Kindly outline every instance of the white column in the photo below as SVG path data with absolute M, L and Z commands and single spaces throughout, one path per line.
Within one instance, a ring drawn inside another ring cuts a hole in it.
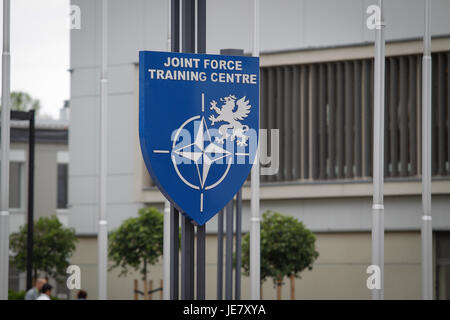
M 385 87 L 384 81 L 385 77 L 385 50 L 384 27 L 383 0 L 379 0 L 378 4 L 380 11 L 380 17 L 376 28 L 375 43 L 374 97 L 374 138 L 373 161 L 373 194 L 372 217 L 372 265 L 378 266 L 380 271 L 380 283 L 381 285 L 379 289 L 372 289 L 372 298 L 377 300 L 384 299 L 384 194 L 384 170 L 383 166 L 384 162 L 384 111 L 385 105 L 384 101 Z
M 100 90 L 100 138 L 99 171 L 99 209 L 98 232 L 98 300 L 107 300 L 107 273 L 108 251 L 107 205 L 106 193 L 107 183 L 107 0 L 102 0 L 101 5 L 101 67 Z
M 163 292 L 163 296 L 164 300 L 170 300 L 170 205 L 169 201 L 165 200 L 164 211 L 164 218 L 163 251 L 163 285 L 164 287 Z M 171 50 L 171 1 L 169 0 L 167 2 L 167 39 L 166 48 L 169 53 Z
M 164 224 L 163 247 L 163 285 L 164 287 L 163 292 L 163 296 L 164 300 L 170 300 L 170 205 L 169 201 L 165 200 L 164 213 Z
M 8 300 L 8 294 L 9 260 L 9 173 L 10 126 L 10 0 L 3 0 L 3 41 L 2 64 L 2 90 L 1 131 L 1 172 L 0 191 L 1 195 L 0 214 L 0 300 Z
M 425 300 L 431 300 L 433 297 L 433 280 L 432 259 L 432 227 L 431 204 L 431 118 L 432 96 L 431 77 L 432 69 L 431 46 L 430 23 L 430 0 L 425 0 L 425 29 L 423 43 L 424 50 L 423 55 L 422 66 L 423 70 L 422 75 L 422 211 L 423 209 L 421 237 L 422 247 L 422 298 Z
M 260 200 L 259 196 L 260 180 L 259 147 L 258 145 L 257 154 L 251 172 L 251 207 L 250 230 L 250 269 L 251 291 L 251 299 L 256 300 L 260 300 L 260 211 Z M 254 17 L 253 36 L 253 47 L 252 56 L 259 57 L 259 33 L 260 29 L 259 20 L 259 0 L 253 0 Z

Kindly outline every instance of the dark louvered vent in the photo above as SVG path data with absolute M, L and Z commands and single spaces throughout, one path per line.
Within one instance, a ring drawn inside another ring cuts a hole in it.
M 276 176 L 262 176 L 261 180 L 265 182 L 307 180 L 365 179 L 372 175 L 373 69 L 373 59 L 334 62 L 303 65 L 266 67 L 261 69 L 261 128 L 280 129 L 280 169 Z M 389 57 L 386 60 L 385 124 L 385 157 L 384 168 L 386 177 L 412 177 L 420 175 L 421 151 L 421 55 Z M 450 75 L 448 71 L 450 63 L 450 52 L 433 53 L 433 100 L 432 163 L 434 176 L 450 176 L 449 152 L 450 146 L 449 116 L 450 104 Z

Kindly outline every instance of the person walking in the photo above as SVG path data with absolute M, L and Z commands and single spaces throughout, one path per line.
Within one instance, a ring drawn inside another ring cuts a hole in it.
M 78 294 L 77 295 L 77 300 L 87 300 L 87 292 L 84 290 L 79 290 Z
M 53 287 L 50 284 L 46 283 L 42 286 L 41 293 L 41 295 L 35 300 L 51 300 L 50 295 L 51 297 L 51 291 Z
M 38 278 L 35 283 L 35 286 L 28 290 L 25 296 L 25 300 L 35 300 L 39 297 L 41 289 L 42 289 L 43 285 L 47 283 L 46 279 L 42 278 Z

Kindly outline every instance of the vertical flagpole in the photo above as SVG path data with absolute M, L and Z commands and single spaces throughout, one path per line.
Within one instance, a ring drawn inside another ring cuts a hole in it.
M 197 300 L 205 300 L 206 290 L 206 225 L 201 226 L 197 226 L 197 264 L 196 277 Z M 195 23 L 196 53 L 206 53 L 206 0 L 195 0 Z
M 10 138 L 10 0 L 3 0 L 3 41 L 2 64 L 2 96 L 1 125 L 1 174 L 0 191 L 1 195 L 0 220 L 0 300 L 8 300 L 8 294 L 9 258 L 9 160 Z
M 183 216 L 181 220 L 182 229 L 181 252 L 182 261 L 181 262 L 181 299 L 186 300 L 192 300 L 194 297 L 194 258 L 195 248 L 194 243 L 195 231 L 194 226 L 190 219 L 185 216 Z M 181 35 L 182 41 L 181 52 L 195 53 L 195 43 L 196 39 L 195 30 L 195 0 L 183 0 L 181 3 Z
M 372 290 L 372 299 L 379 300 L 384 299 L 384 208 L 383 189 L 384 171 L 383 167 L 384 151 L 384 90 L 385 68 L 385 50 L 384 27 L 383 0 L 379 0 L 378 4 L 380 12 L 380 21 L 377 22 L 375 41 L 374 100 L 374 141 L 373 164 L 373 195 L 372 218 L 372 265 L 378 266 L 380 271 L 380 287 Z
M 251 172 L 251 198 L 250 241 L 250 269 L 251 291 L 251 299 L 256 300 L 260 300 L 260 211 L 260 201 L 259 196 L 260 180 L 259 171 L 260 173 L 259 156 L 259 145 L 258 145 L 256 157 Z M 253 42 L 252 55 L 258 58 L 259 54 L 259 0 L 253 0 L 254 19 L 253 32 Z
M 163 286 L 166 288 L 163 288 L 163 297 L 165 301 L 170 299 L 170 243 L 170 205 L 169 201 L 165 200 L 164 205 L 164 223 L 163 246 Z M 166 49 L 169 53 L 171 50 L 171 1 L 167 1 L 167 40 Z
M 169 291 L 170 285 L 170 205 L 169 201 L 165 200 L 164 211 L 164 223 L 163 246 L 163 287 L 164 285 L 163 292 L 163 296 L 164 300 L 170 300 L 170 289 Z
M 423 211 L 421 236 L 422 246 L 422 298 L 425 300 L 431 300 L 433 297 L 432 287 L 433 289 L 432 280 L 433 275 L 432 268 L 432 227 L 431 204 L 431 111 L 432 107 L 431 102 L 432 100 L 431 95 L 432 91 L 431 82 L 432 65 L 431 52 L 430 17 L 430 0 L 425 0 L 425 29 L 423 42 L 422 79 L 422 207 Z
M 99 173 L 99 210 L 98 233 L 98 297 L 101 301 L 107 299 L 107 249 L 108 245 L 107 224 L 107 201 L 106 197 L 107 177 L 107 95 L 107 0 L 102 0 L 101 5 L 101 68 L 100 91 L 100 150 Z
M 179 212 L 172 204 L 170 207 L 170 284 L 165 286 L 169 288 L 170 298 L 172 300 L 179 300 Z M 170 11 L 171 15 L 170 20 L 171 25 L 170 30 L 171 44 L 170 51 L 175 52 L 179 52 L 181 47 L 180 44 L 180 32 L 181 26 L 180 22 L 181 12 L 181 5 L 180 0 L 171 0 L 171 4 Z

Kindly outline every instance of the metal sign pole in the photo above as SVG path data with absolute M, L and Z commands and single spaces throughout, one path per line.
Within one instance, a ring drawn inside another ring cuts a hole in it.
M 170 263 L 171 251 L 170 253 L 171 231 L 170 221 L 171 213 L 171 206 L 169 201 L 165 199 L 164 206 L 164 218 L 163 251 L 163 286 L 166 286 L 163 289 L 163 296 L 164 300 L 170 300 L 170 287 L 171 279 L 170 275 L 171 271 Z M 167 51 L 172 51 L 171 27 L 172 28 L 172 11 L 171 1 L 167 1 L 167 45 Z
M 2 96 L 1 125 L 1 174 L 0 191 L 1 195 L 0 214 L 0 300 L 8 300 L 8 294 L 9 258 L 9 171 L 10 128 L 10 0 L 3 0 L 3 41 L 2 64 Z
M 197 278 L 197 300 L 205 300 L 205 291 L 206 279 L 205 275 L 206 271 L 205 257 L 206 253 L 206 240 L 205 225 L 197 227 L 197 274 L 196 272 Z
M 35 156 L 35 110 L 25 111 L 18 111 L 14 110 L 10 112 L 10 120 L 28 121 L 29 124 L 28 129 L 28 201 L 27 205 L 28 209 L 27 214 L 27 238 L 26 271 L 26 289 L 28 290 L 32 288 L 33 268 L 33 249 L 34 243 L 33 239 L 34 225 L 34 178 Z
M 193 285 L 194 271 L 194 258 L 193 260 L 194 252 L 194 227 L 190 220 L 186 216 L 182 215 L 181 220 L 182 235 L 181 250 L 181 300 L 190 300 L 194 299 L 194 289 Z
M 179 300 L 179 212 L 171 203 L 170 208 L 170 300 Z M 170 7 L 170 44 L 172 52 L 180 52 L 180 0 L 171 0 Z
M 222 300 L 223 298 L 223 209 L 219 212 L 218 217 L 218 231 L 217 235 L 218 239 L 218 247 L 217 254 L 218 252 L 217 263 L 217 300 Z
M 225 295 L 226 299 L 232 299 L 232 286 L 233 254 L 233 201 L 225 206 L 227 230 L 226 228 L 226 257 L 225 266 L 226 264 L 225 273 L 226 278 L 225 289 Z M 242 218 L 241 213 L 242 204 L 241 189 L 236 194 L 236 248 L 235 252 L 236 256 L 235 291 L 235 299 L 240 299 L 241 279 L 241 236 L 242 238 L 241 229 L 241 222 Z M 218 236 L 218 246 L 221 254 L 223 254 L 223 216 L 219 217 Z M 220 256 L 220 265 L 218 260 L 218 299 L 222 299 L 222 260 L 222 256 Z M 244 56 L 244 50 L 240 49 L 221 49 L 219 53 L 223 55 Z
M 181 267 L 182 271 L 182 295 L 182 299 L 190 300 L 194 298 L 194 237 L 195 233 L 194 226 L 190 220 L 184 216 L 182 218 L 182 263 Z M 182 11 L 182 52 L 195 52 L 195 27 L 196 23 L 195 18 L 195 0 L 184 0 L 182 3 L 181 13 Z
M 163 296 L 164 300 L 170 300 L 170 292 L 169 288 L 170 284 L 170 230 L 171 232 L 170 223 L 170 205 L 169 201 L 165 200 L 164 206 L 163 237 L 163 287 Z
M 236 248 L 235 252 L 236 256 L 235 279 L 235 299 L 240 301 L 241 295 L 241 267 L 242 237 L 242 189 L 240 189 L 236 196 Z
M 251 299 L 256 300 L 260 300 L 260 216 L 259 209 L 260 211 L 259 194 L 259 176 L 260 172 L 259 159 L 259 146 L 251 172 L 251 208 L 250 231 L 250 271 L 251 293 Z M 254 0 L 254 15 L 253 38 L 253 50 L 252 55 L 258 57 L 259 53 L 259 0 Z
M 385 68 L 385 50 L 383 4 L 383 0 L 379 0 L 378 4 L 380 11 L 380 25 L 376 28 L 375 41 L 375 63 L 374 96 L 374 141 L 373 164 L 373 194 L 372 217 L 372 264 L 378 266 L 380 271 L 380 288 L 376 288 L 372 290 L 372 298 L 377 300 L 384 299 L 384 215 L 383 192 L 383 186 L 384 172 L 383 168 L 384 160 L 384 90 Z
M 422 76 L 422 211 L 423 209 L 421 237 L 422 247 L 422 298 L 425 300 L 431 300 L 433 297 L 432 287 L 433 288 L 432 280 L 433 276 L 432 263 L 432 227 L 431 204 L 431 134 L 431 122 L 432 118 L 431 114 L 432 104 L 432 82 L 431 76 L 432 70 L 431 46 L 430 23 L 430 0 L 425 0 L 425 29 L 423 43 L 424 50 L 422 64 L 423 71 Z
M 171 204 L 170 211 L 170 235 L 171 239 L 170 246 L 170 300 L 179 300 L 179 214 L 177 209 Z
M 27 264 L 26 287 L 28 291 L 32 286 L 33 257 L 33 247 L 34 243 L 33 239 L 34 225 L 34 176 L 35 154 L 35 110 L 28 111 L 29 121 L 29 136 L 28 143 L 29 147 L 28 166 L 28 205 L 27 248 Z
M 197 300 L 205 300 L 206 268 L 206 234 L 205 225 L 197 227 Z M 197 37 L 197 53 L 206 53 L 206 0 L 196 0 L 197 6 L 197 17 L 196 21 L 197 25 L 196 31 Z
M 226 255 L 225 268 L 225 300 L 232 300 L 232 285 L 233 271 L 232 267 L 233 247 L 233 199 L 226 205 L 226 250 L 225 257 Z

